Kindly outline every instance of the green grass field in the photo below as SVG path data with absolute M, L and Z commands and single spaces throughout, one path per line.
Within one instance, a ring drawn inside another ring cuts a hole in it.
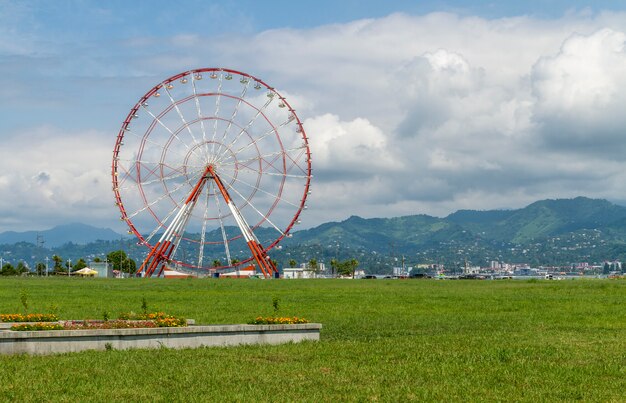
M 252 346 L 174 350 L 99 351 L 48 356 L 0 356 L 0 401 L 371 401 L 626 401 L 626 280 L 513 281 L 335 280 L 181 280 L 29 278 L 4 278 L 0 280 L 0 313 L 25 312 L 20 296 L 25 295 L 30 312 L 47 312 L 55 308 L 63 319 L 102 318 L 105 310 L 113 317 L 126 310 L 140 311 L 143 297 L 151 310 L 161 309 L 169 313 L 194 319 L 201 324 L 245 323 L 256 316 L 273 314 L 272 297 L 279 298 L 280 316 L 301 316 L 324 325 L 320 341 L 276 346 Z

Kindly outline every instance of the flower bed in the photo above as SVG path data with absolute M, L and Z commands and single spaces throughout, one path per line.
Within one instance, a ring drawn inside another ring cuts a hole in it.
M 79 330 L 102 329 L 117 329 L 140 328 L 175 327 L 180 327 L 187 326 L 187 320 L 183 318 L 179 318 L 160 312 L 155 313 L 132 314 L 122 314 L 118 320 L 83 320 L 59 321 L 56 323 L 45 323 L 41 321 L 33 323 L 23 323 L 11 326 L 11 330 L 16 331 L 62 330 Z
M 309 321 L 303 318 L 295 317 L 264 317 L 260 316 L 247 323 L 252 324 L 262 325 L 271 324 L 296 324 L 309 323 Z
M 37 331 L 58 330 L 64 330 L 64 328 L 61 324 L 57 323 L 48 323 L 41 322 L 37 323 L 25 323 L 11 326 L 11 330 L 16 331 Z
M 134 312 L 124 312 L 119 315 L 117 319 L 124 320 L 156 320 L 170 318 L 174 317 L 163 312 L 144 312 L 138 314 Z
M 59 320 L 58 316 L 54 314 L 0 314 L 0 322 L 54 322 Z

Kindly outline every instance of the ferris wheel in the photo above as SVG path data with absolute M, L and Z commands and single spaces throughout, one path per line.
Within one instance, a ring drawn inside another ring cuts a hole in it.
M 298 224 L 310 190 L 311 170 L 311 155 L 307 136 L 295 111 L 281 94 L 260 79 L 245 73 L 225 68 L 202 68 L 177 74 L 155 85 L 130 110 L 119 131 L 113 152 L 112 171 L 113 191 L 123 220 L 142 245 L 148 247 L 146 258 L 137 272 L 145 277 L 160 276 L 166 267 L 206 274 L 231 270 L 237 266 L 254 263 L 267 278 L 278 271 L 267 253 L 285 237 L 289 237 L 294 225 Z

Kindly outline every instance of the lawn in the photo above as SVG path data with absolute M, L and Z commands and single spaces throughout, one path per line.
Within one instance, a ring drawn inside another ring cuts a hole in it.
M 0 401 L 335 401 L 339 400 L 418 401 L 626 401 L 626 280 L 515 281 L 355 280 L 241 280 L 215 279 L 181 280 L 46 278 L 1 278 L 0 283 L 0 313 L 24 312 L 24 300 L 30 313 L 57 311 L 62 319 L 101 319 L 106 311 L 113 317 L 128 310 L 140 311 L 144 298 L 150 309 L 195 319 L 200 324 L 244 323 L 257 316 L 273 314 L 272 299 L 278 297 L 281 316 L 301 316 L 324 325 L 320 341 L 276 346 L 251 346 L 173 350 L 98 351 L 47 356 L 0 356 Z

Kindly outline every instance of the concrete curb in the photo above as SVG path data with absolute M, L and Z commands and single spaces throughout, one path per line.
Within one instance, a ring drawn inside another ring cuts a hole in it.
M 249 325 L 248 324 L 149 328 L 78 330 L 28 331 L 0 331 L 0 354 L 19 354 L 23 353 L 36 355 L 95 350 L 143 348 L 194 348 L 208 346 L 228 346 L 246 344 L 277 344 L 310 340 L 317 341 L 320 337 L 321 324 L 311 323 L 309 324 L 279 325 Z

